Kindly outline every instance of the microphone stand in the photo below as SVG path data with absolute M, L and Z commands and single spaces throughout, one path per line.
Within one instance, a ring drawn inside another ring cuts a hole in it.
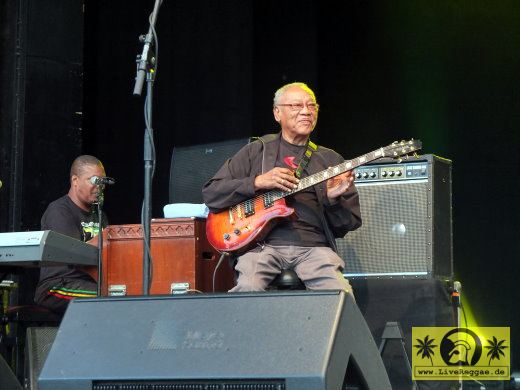
M 457 327 L 461 327 L 461 314 L 460 316 L 461 308 L 461 283 L 458 281 L 454 281 L 453 283 L 451 295 L 452 306 L 456 324 Z
M 152 114 L 153 84 L 155 77 L 155 59 L 151 50 L 155 29 L 155 25 L 158 13 L 162 0 L 155 0 L 154 8 L 150 18 L 150 26 L 148 32 L 144 38 L 140 36 L 140 40 L 144 43 L 142 54 L 137 56 L 137 72 L 133 95 L 136 96 L 141 96 L 143 86 L 145 78 L 147 83 L 147 93 L 145 103 L 145 116 L 146 128 L 144 138 L 144 195 L 142 213 L 143 237 L 143 295 L 149 295 L 150 285 L 150 250 L 151 202 L 152 188 L 153 164 L 154 159 L 153 146 Z
M 98 243 L 97 241 L 98 247 L 98 269 L 97 292 L 97 296 L 99 297 L 101 296 L 101 292 L 103 273 L 102 255 L 103 243 L 103 230 L 102 205 L 104 201 L 104 195 L 103 193 L 104 189 L 104 185 L 98 185 L 98 198 L 96 204 L 97 208 L 98 220 Z
M 457 328 L 461 328 L 462 325 L 461 320 L 461 292 L 462 286 L 459 281 L 453 281 L 452 287 L 451 298 L 452 307 L 455 318 Z M 460 390 L 463 388 L 463 384 L 462 379 L 459 378 L 458 383 L 458 389 Z M 481 383 L 478 380 L 477 383 Z

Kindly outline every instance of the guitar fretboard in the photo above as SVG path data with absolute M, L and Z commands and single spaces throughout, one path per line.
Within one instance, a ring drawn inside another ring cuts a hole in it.
M 288 192 L 279 191 L 285 196 L 291 195 L 295 193 L 339 175 L 347 171 L 372 161 L 380 158 L 384 156 L 384 149 L 381 148 L 351 160 L 346 161 L 342 163 L 301 179 L 297 188 Z

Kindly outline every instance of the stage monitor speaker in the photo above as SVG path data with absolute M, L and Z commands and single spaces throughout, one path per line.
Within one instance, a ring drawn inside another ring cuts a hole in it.
M 347 362 L 352 360 L 367 389 L 390 389 L 390 383 L 377 348 L 367 325 L 352 296 L 339 291 L 301 292 L 240 293 L 213 295 L 158 296 L 73 300 L 69 306 L 39 379 L 39 390 L 94 390 L 109 389 L 128 390 L 138 388 L 150 390 L 168 389 L 183 390 L 191 389 L 234 390 L 342 390 L 347 376 Z
M 451 161 L 432 155 L 424 155 L 400 162 L 393 160 L 380 162 L 363 166 L 357 169 L 355 182 L 359 193 L 363 225 L 357 230 L 349 233 L 343 238 L 337 239 L 338 251 L 346 263 L 345 276 L 350 279 L 358 277 L 374 277 L 451 278 L 453 274 L 451 174 Z
M 202 144 L 184 147 L 180 147 L 174 148 L 172 155 L 170 171 L 169 203 L 203 203 L 201 191 L 205 182 L 211 178 L 224 163 L 244 146 L 249 143 L 250 138 L 243 138 L 214 143 Z
M 37 380 L 58 331 L 58 327 L 28 327 L 26 333 L 25 356 L 25 362 L 24 366 L 25 372 L 25 384 L 24 388 L 27 390 L 38 390 L 38 385 Z

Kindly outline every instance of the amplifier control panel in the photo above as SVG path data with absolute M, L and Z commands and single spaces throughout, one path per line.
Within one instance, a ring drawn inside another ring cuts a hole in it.
M 382 164 L 361 166 L 355 170 L 355 183 L 365 182 L 384 181 L 407 180 L 427 179 L 429 174 L 428 163 L 427 161 L 422 161 L 418 162 L 414 162 Z

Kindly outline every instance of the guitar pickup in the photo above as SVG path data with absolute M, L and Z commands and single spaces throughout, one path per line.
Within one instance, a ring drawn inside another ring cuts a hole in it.
M 248 217 L 254 214 L 255 214 L 254 204 L 254 200 L 252 199 L 246 200 L 248 201 L 243 202 L 244 213 L 246 217 Z
M 272 206 L 273 205 L 275 200 L 273 194 L 272 190 L 271 192 L 264 193 L 263 198 L 264 208 L 268 208 Z

